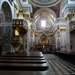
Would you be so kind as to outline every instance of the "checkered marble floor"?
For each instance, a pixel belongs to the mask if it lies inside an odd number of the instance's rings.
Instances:
[[[49,70],[54,74],[52,75],[75,75],[75,66],[63,60],[56,56],[52,54],[44,54],[44,56],[46,59],[49,66]]]

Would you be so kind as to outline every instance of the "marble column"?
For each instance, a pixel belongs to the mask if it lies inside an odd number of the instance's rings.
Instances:
[[[66,30],[61,30],[61,51],[66,51]]]
[[[67,20],[66,25],[66,30],[67,40],[66,38],[67,42],[67,46],[66,44],[67,52],[70,52],[70,35],[69,26],[69,22],[71,21]]]
[[[27,36],[27,51],[31,50],[30,49],[30,31],[28,29]]]

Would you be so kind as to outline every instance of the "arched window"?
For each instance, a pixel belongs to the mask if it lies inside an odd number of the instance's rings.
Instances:
[[[43,20],[41,22],[41,27],[46,27],[46,22],[47,21]]]

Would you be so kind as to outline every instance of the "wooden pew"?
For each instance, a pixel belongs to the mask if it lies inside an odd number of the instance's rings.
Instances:
[[[44,56],[43,58],[41,58],[37,57],[39,58],[33,57],[0,57],[0,59],[4,60],[2,59],[7,60],[45,60]]]
[[[0,59],[0,63],[34,63],[32,64],[37,63],[46,63],[46,60],[9,60],[5,59],[7,60],[2,59],[4,60]]]
[[[18,53],[10,54],[2,55],[2,57],[10,57],[8,56],[13,57],[34,57],[39,58],[37,57],[42,58],[43,58],[43,54],[40,52],[24,52],[22,53]]]
[[[48,64],[47,64],[45,59],[42,53],[40,52],[25,52],[23,53],[18,53],[6,55],[8,54],[5,55],[2,55],[0,58],[0,70],[18,70],[16,71],[20,70],[18,71],[24,71],[22,70],[27,71],[44,71],[48,69]],[[17,60],[16,61],[16,59],[17,59]],[[40,59],[40,60],[39,61],[39,59]],[[42,60],[41,61],[41,59],[42,59]]]
[[[33,63],[35,64],[29,63],[0,63],[0,70],[15,70],[20,71],[18,70],[23,71],[44,71],[48,69],[48,64],[46,63],[39,63],[41,64]]]
[[[44,71],[8,71],[0,70],[0,75],[53,75],[51,71],[48,70]]]
[[[61,52],[59,51],[54,53],[62,59],[74,65],[75,65],[75,52]]]

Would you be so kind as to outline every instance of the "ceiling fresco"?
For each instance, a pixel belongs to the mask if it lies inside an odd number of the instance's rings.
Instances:
[[[59,3],[61,0],[29,0],[30,3],[38,7],[51,7]]]
[[[60,3],[55,6],[49,8],[52,9],[56,14],[58,18],[60,14],[60,13]]]
[[[60,14],[60,5],[61,3],[58,4],[54,6],[48,8],[52,9],[55,13],[58,18]],[[33,14],[34,15],[36,11],[40,9],[41,8],[33,5],[32,4],[33,12],[31,14],[31,18],[33,18]]]
[[[36,27],[36,31],[41,32],[45,30],[47,31],[51,31],[50,30],[55,19],[54,15],[53,15],[47,11],[42,11],[36,15],[35,18]],[[44,20],[46,24],[45,27],[42,27],[41,22]]]

